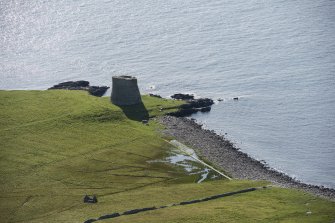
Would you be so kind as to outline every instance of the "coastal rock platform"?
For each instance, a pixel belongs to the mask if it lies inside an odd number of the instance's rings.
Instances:
[[[193,95],[189,94],[186,94],[178,93],[173,95],[170,97],[176,100],[182,100],[186,102],[186,103],[180,106],[178,111],[170,113],[169,114],[170,116],[181,117],[187,117],[198,112],[207,112],[211,111],[211,107],[214,103],[213,99],[207,98],[201,98],[195,99]]]

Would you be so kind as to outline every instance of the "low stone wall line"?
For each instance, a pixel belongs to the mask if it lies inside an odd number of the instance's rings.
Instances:
[[[129,210],[121,213],[117,213],[117,212],[111,214],[107,214],[99,217],[95,219],[89,219],[84,222],[85,223],[91,223],[102,220],[114,218],[126,215],[130,215],[135,214],[142,212],[156,210],[170,207],[174,206],[187,205],[213,200],[229,196],[250,192],[261,189],[265,189],[269,187],[263,186],[265,187],[256,187],[230,192],[228,192],[207,197],[200,199],[185,201],[164,206],[156,207],[155,206],[151,207],[142,208]]]

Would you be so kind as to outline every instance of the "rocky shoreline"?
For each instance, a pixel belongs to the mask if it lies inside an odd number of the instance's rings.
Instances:
[[[166,116],[157,118],[157,120],[166,127],[163,131],[164,135],[172,137],[193,148],[199,156],[212,163],[217,167],[222,169],[228,173],[231,177],[239,179],[260,180],[264,180],[269,181],[273,184],[282,187],[299,189],[304,191],[310,193],[333,200],[335,200],[335,189],[327,188],[321,186],[311,185],[300,182],[292,178],[287,175],[270,168],[265,164],[252,158],[245,153],[240,151],[229,141],[222,136],[218,135],[213,131],[203,129],[201,125],[197,124],[194,120],[180,117]]]
[[[176,93],[171,96],[172,99],[179,100],[183,100],[185,103],[178,107],[178,110],[174,112],[169,113],[168,115],[178,117],[187,117],[199,112],[205,113],[211,111],[211,107],[214,103],[213,99],[207,98],[199,98],[195,99],[193,94],[188,94]],[[150,94],[148,94],[152,97],[162,98],[160,95]]]

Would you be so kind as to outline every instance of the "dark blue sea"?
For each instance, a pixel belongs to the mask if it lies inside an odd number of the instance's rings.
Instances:
[[[217,102],[210,113],[193,115],[199,122],[232,140],[243,151],[257,159],[266,161],[269,166],[305,182],[335,188],[335,1],[329,0],[275,0],[271,1],[255,0],[246,1],[238,0],[138,0],[134,1],[120,0],[0,0],[0,89],[45,89],[62,81],[75,80],[87,80],[96,85],[111,85],[112,75],[128,74],[138,77],[142,93],[155,93],[167,96],[178,92],[195,94],[200,97],[222,98],[223,102]],[[232,97],[240,97],[235,102]]]

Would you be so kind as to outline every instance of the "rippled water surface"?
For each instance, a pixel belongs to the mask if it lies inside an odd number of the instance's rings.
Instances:
[[[116,0],[37,0],[33,1],[15,0],[0,0],[0,89],[44,89],[61,81],[87,79],[93,84],[110,85],[112,74],[130,74],[138,77],[142,92],[153,92],[166,96],[181,91],[214,98],[224,98],[208,114],[194,116],[209,128],[228,136],[244,151],[259,159],[267,160],[270,166],[285,172],[305,182],[335,187],[335,37],[335,2],[331,0],[304,0],[300,1],[282,0],[267,1],[215,0],[187,0],[183,1],[143,0],[132,1]],[[232,101],[231,97],[240,97],[240,101]]]

